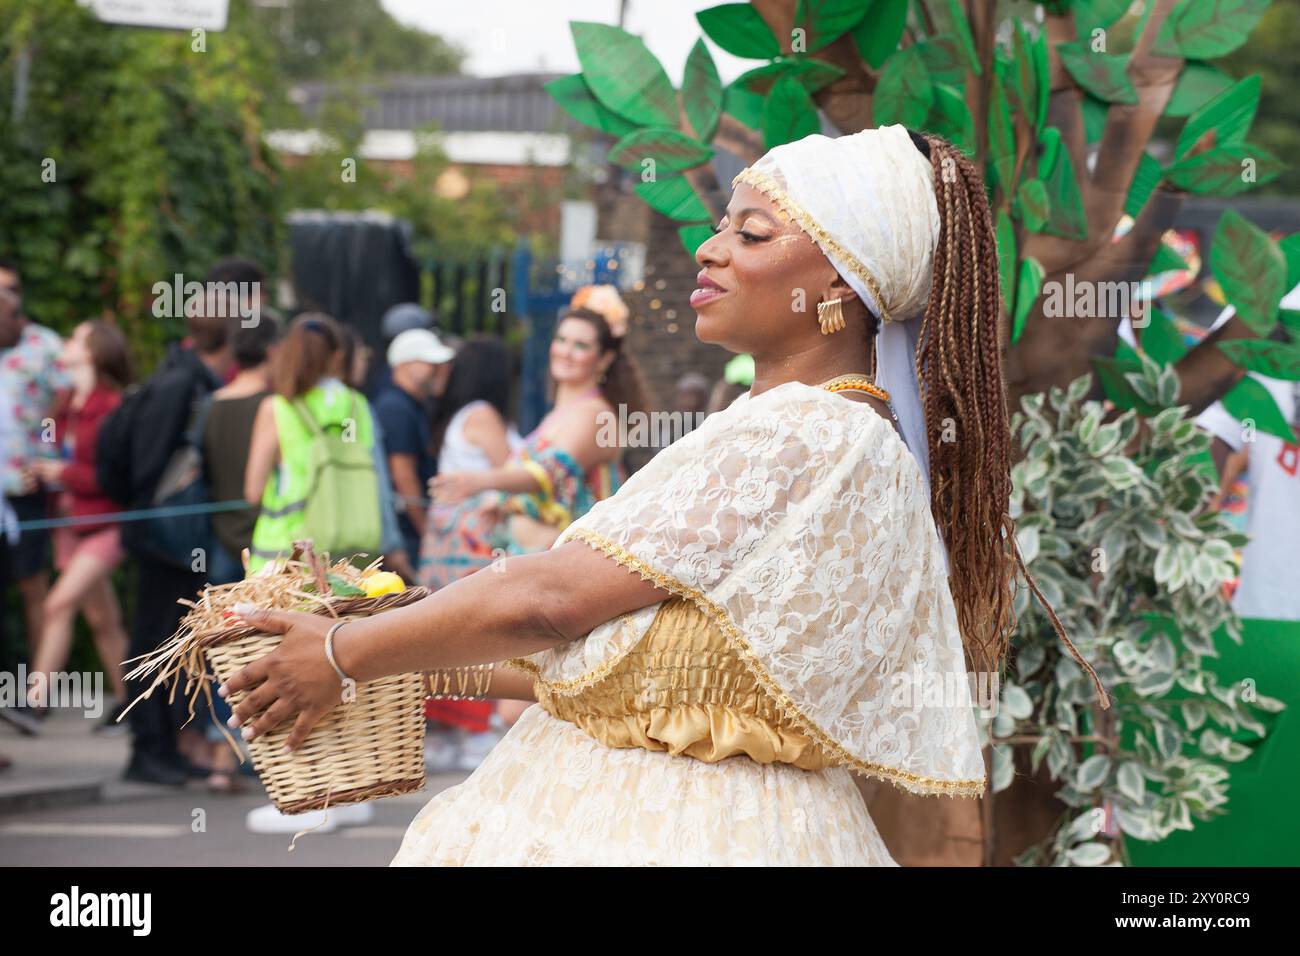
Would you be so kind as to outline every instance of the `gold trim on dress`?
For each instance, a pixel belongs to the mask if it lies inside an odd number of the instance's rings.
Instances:
[[[826,251],[837,257],[864,282],[875,298],[883,322],[893,321],[885,304],[877,282],[860,261],[818,224],[808,212],[794,200],[774,178],[751,167],[745,167],[732,181],[733,188],[738,183],[743,182],[753,187],[770,199]]]
[[[799,731],[810,737],[839,765],[846,765],[860,774],[877,778],[920,795],[981,796],[985,793],[985,780],[941,780],[866,761],[850,753],[824,730],[802,712],[777,681],[772,678],[724,609],[698,590],[656,570],[614,542],[595,531],[581,527],[572,530],[568,539],[579,539],[663,589],[693,601],[700,610],[718,626],[728,644],[772,698],[781,714]],[[627,652],[605,661],[586,674],[571,680],[553,682],[546,680],[537,664],[524,658],[514,658],[505,663],[532,674],[549,692],[570,697],[607,676]]]

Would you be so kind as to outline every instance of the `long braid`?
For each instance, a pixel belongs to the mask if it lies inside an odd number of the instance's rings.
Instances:
[[[1016,545],[1014,520],[1010,517],[1012,443],[1002,376],[998,323],[1002,309],[995,231],[981,176],[968,158],[944,139],[926,134],[941,225],[935,254],[931,294],[922,320],[916,370],[923,394],[932,474],[932,510],[948,548],[952,573],[950,582],[964,644],[973,668],[984,673],[1000,671],[1017,621],[1013,603],[1017,570],[1024,576],[1068,650],[1092,678],[1104,708],[1109,703],[1094,670],[1082,659],[1026,568]],[[956,440],[945,440],[946,433],[955,430]]]

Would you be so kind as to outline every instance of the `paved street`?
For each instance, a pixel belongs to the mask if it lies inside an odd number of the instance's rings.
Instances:
[[[0,866],[50,865],[55,866],[383,866],[392,858],[411,819],[433,793],[466,779],[464,772],[430,775],[426,791],[376,802],[372,824],[340,828],[331,833],[303,835],[290,853],[291,835],[261,835],[248,832],[244,825],[245,812],[266,802],[256,778],[246,778],[247,792],[236,795],[211,795],[200,780],[181,790],[124,783],[118,778],[127,756],[128,739],[123,735],[106,737],[89,733],[85,722],[74,714],[55,714],[40,737],[26,739],[0,723],[0,751],[14,760],[14,767],[0,775]],[[98,791],[98,801],[86,802]]]

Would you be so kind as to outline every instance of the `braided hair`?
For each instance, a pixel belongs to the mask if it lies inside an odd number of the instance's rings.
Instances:
[[[950,583],[965,648],[973,668],[983,673],[1000,671],[1017,620],[1012,601],[1018,568],[1048,615],[1059,637],[1093,680],[1106,707],[1105,694],[1093,669],[1082,659],[1025,566],[1016,543],[1014,522],[1010,515],[1012,445],[1001,365],[999,326],[1002,306],[995,230],[983,180],[973,163],[953,144],[937,136],[909,132],[914,143],[931,164],[941,226],[934,258],[932,285],[919,336],[915,369],[921,391],[928,436],[932,478],[931,507],[949,552],[953,571]],[[954,431],[962,440],[946,440]]]

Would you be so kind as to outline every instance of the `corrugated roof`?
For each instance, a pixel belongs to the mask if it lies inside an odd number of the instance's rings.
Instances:
[[[543,87],[545,83],[564,74],[537,73],[494,77],[456,75],[394,77],[353,88],[370,101],[363,112],[366,129],[413,130],[435,122],[444,130],[452,132],[506,131],[517,132],[568,132],[582,127],[557,106]],[[294,87],[294,98],[309,118],[316,114],[329,89],[325,83],[305,83]]]

